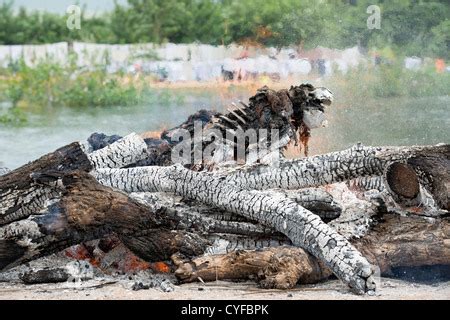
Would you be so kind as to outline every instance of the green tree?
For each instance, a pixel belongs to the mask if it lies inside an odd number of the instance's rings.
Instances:
[[[0,44],[46,43],[76,40],[103,43],[131,43],[148,42],[161,43],[165,42],[184,43],[198,42],[212,44],[246,43],[276,46],[302,45],[307,48],[322,46],[341,48],[357,45],[367,48],[392,48],[398,55],[408,55],[449,57],[448,36],[448,19],[450,15],[450,5],[448,0],[398,0],[394,1],[376,0],[189,0],[128,0],[127,4],[123,5],[116,4],[112,12],[88,17],[83,9],[81,30],[69,30],[66,26],[67,16],[41,12],[29,12],[23,8],[14,11],[12,2],[6,2],[0,5]],[[367,6],[376,4],[381,8],[381,30],[367,28]]]
[[[450,58],[450,20],[445,20],[438,25],[433,27],[431,31],[433,35],[431,41],[431,51],[437,56],[441,57]]]
[[[189,23],[185,2],[174,0],[128,0],[128,6],[124,7],[116,4],[112,17],[112,28],[117,38],[121,43],[150,42],[160,43],[165,41],[178,40],[184,28],[189,28],[186,23]]]

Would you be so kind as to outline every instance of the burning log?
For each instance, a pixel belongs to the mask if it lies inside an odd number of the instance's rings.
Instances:
[[[176,219],[169,217],[161,212],[151,212],[148,208],[124,194],[101,185],[90,175],[82,171],[78,171],[62,175],[34,175],[34,183],[39,184],[43,181],[47,184],[52,183],[60,196],[54,198],[48,206],[42,211],[16,221],[11,222],[0,227],[0,270],[9,268],[30,260],[57,252],[75,244],[99,238],[116,232],[124,243],[138,252],[142,251],[142,256],[156,261],[167,259],[172,254],[180,251],[189,256],[198,255],[204,252],[207,242],[195,234],[174,230],[177,223]]]
[[[389,269],[395,263],[382,260],[397,261],[409,251],[421,251],[416,263],[440,263],[448,264],[448,220],[433,220],[441,231],[432,231],[420,220],[397,221],[388,215],[386,221],[374,227],[367,222],[373,220],[370,205],[352,208],[352,213],[359,211],[363,227],[357,225],[346,234],[345,227],[350,223],[341,216],[343,207],[336,204],[333,197],[322,189],[304,189],[354,179],[353,186],[376,188],[384,195],[388,192],[401,205],[417,205],[416,201],[403,204],[403,199],[415,199],[426,191],[428,197],[435,200],[444,216],[448,209],[449,145],[414,147],[366,147],[359,145],[347,150],[297,160],[281,160],[278,166],[264,165],[264,156],[251,158],[252,165],[230,170],[221,165],[231,156],[235,161],[237,131],[247,129],[278,129],[282,135],[278,142],[270,138],[264,141],[277,152],[299,136],[306,150],[310,129],[322,124],[324,108],[331,103],[332,97],[329,90],[303,85],[278,92],[263,87],[250,101],[224,115],[208,111],[199,112],[178,127],[164,132],[159,139],[143,139],[135,133],[127,137],[92,135],[86,145],[75,143],[0,177],[0,270],[64,249],[71,245],[114,234],[133,252],[147,261],[165,260],[176,253],[187,259],[207,253],[216,253],[231,250],[280,245],[295,245],[301,248],[266,249],[261,252],[236,252],[210,259],[212,264],[204,263],[206,257],[190,260],[188,272],[179,257],[174,260],[180,267],[178,274],[182,279],[211,278],[212,267],[222,270],[221,277],[237,278],[255,274],[263,278],[263,287],[289,287],[300,281],[318,281],[333,272],[358,293],[372,292],[375,288],[370,261]],[[176,138],[176,130],[185,128],[192,140],[193,152],[189,157],[194,161],[196,151],[203,151],[217,142],[202,140],[196,147],[195,120],[200,120],[202,127],[229,134],[224,147],[210,159],[199,163],[192,161],[188,168],[172,164],[171,153],[181,144]],[[412,227],[403,231],[421,240],[432,234],[437,252],[425,244],[402,244],[407,235],[400,235],[390,221]],[[249,156],[254,145],[246,143],[245,155]],[[348,234],[361,237],[351,244]],[[441,255],[438,259],[429,258],[433,252]],[[204,169],[216,169],[212,172],[196,172]],[[413,265],[411,254],[405,263]],[[237,268],[239,260],[247,267]],[[184,197],[182,201],[174,200],[176,196]],[[387,250],[380,253],[380,245]]]
[[[90,171],[93,168],[87,156],[83,151],[79,143],[73,143],[55,151],[55,152],[47,155],[18,169],[1,176],[0,177],[0,225],[1,225],[25,218],[31,214],[35,213],[44,207],[46,201],[58,195],[50,186],[36,185],[31,176],[36,172],[55,170],[67,171],[76,170]]]
[[[87,177],[80,172],[73,174],[74,170],[88,172],[94,169],[104,167],[109,168],[139,165],[154,158],[156,164],[164,164],[170,154],[170,150],[176,142],[170,140],[173,130],[163,133],[161,141],[143,140],[134,134],[122,139],[118,137],[92,136],[86,145],[75,143],[60,149],[12,172],[1,177],[0,184],[1,205],[0,218],[0,227],[2,224],[1,250],[3,259],[1,268],[7,267],[53,252],[71,244],[97,237],[109,232],[110,226],[103,231],[95,229],[93,233],[90,224],[82,226],[83,232],[71,232],[71,226],[60,222],[68,219],[66,217],[79,215],[71,204],[71,192],[77,189],[63,185],[72,177],[81,176],[83,181],[90,181]],[[317,89],[309,84],[278,92],[265,88],[261,89],[251,101],[249,106],[244,104],[226,115],[220,115],[210,112],[203,112],[206,116],[206,123],[211,127],[225,131],[231,131],[241,128],[274,128],[281,129],[284,135],[288,135],[287,143],[295,133],[292,129],[302,126],[302,115],[313,109],[319,109],[322,113],[325,105],[330,104],[332,97],[330,93],[324,89]],[[186,128],[192,133],[195,117],[175,129]],[[46,225],[54,219],[59,222],[58,231],[68,228],[55,236],[53,226]],[[38,241],[40,251],[22,244],[28,242]],[[132,246],[138,252],[139,242],[134,237]],[[86,199],[86,209],[96,205],[95,200],[90,204]],[[148,247],[143,247],[141,254],[147,257]],[[108,190],[95,190],[100,196]],[[111,199],[105,196],[104,203],[110,203]],[[157,231],[160,237],[164,238],[165,233]],[[94,185],[91,180],[86,191]],[[170,254],[170,250],[160,253],[164,255]],[[44,229],[35,231],[36,225]],[[170,239],[178,239],[171,234]],[[100,220],[100,225],[107,221]],[[44,235],[43,239],[35,239]],[[293,127],[290,122],[296,123]],[[97,211],[102,212],[103,207]]]
[[[290,160],[282,160],[277,167],[265,165],[254,165],[228,174],[224,179],[228,182],[242,188],[259,190],[272,188],[291,189],[299,189],[309,187],[322,186],[361,177],[382,176],[387,166],[394,162],[404,162],[410,159],[414,159],[436,155],[443,159],[449,159],[450,145],[398,147],[367,147],[359,144],[346,150],[305,158]],[[448,161],[444,162],[448,169]]]
[[[137,193],[130,193],[129,196],[145,205],[152,211],[164,211],[168,215],[179,220],[176,230],[186,230],[200,234],[213,244],[206,250],[211,253],[224,251],[223,244],[227,243],[224,249],[228,251],[237,249],[260,248],[267,246],[278,246],[284,244],[291,244],[290,240],[283,234],[261,224],[257,221],[233,214],[228,211],[209,206],[201,202],[185,199],[166,193],[156,193],[141,192]],[[306,189],[293,192],[289,191],[285,192],[286,196],[316,213],[326,222],[339,217],[342,210],[340,205],[336,203],[329,193],[319,189]]]
[[[377,176],[364,176],[348,181],[348,185],[354,190],[359,191],[377,190],[389,194],[394,202],[403,209],[421,207],[426,211],[434,211],[434,215],[438,214],[446,214],[450,207],[450,147],[447,145],[439,145],[434,148],[430,149],[426,152],[420,152],[417,154],[412,154],[404,159],[398,159],[389,163],[385,167],[383,175]],[[438,210],[446,210],[441,212]]]
[[[226,181],[222,176],[208,173],[191,171],[181,166],[176,165],[167,167],[148,167],[124,169],[100,169],[93,173],[100,183],[129,192],[143,191],[158,192],[172,192],[182,196],[197,200],[252,219],[269,226],[284,234],[296,245],[306,249],[329,266],[335,274],[357,292],[363,292],[374,290],[371,267],[365,259],[339,234],[320,220],[318,216],[300,206],[295,202],[279,195],[273,196],[256,191],[250,191],[238,188]]]
[[[450,210],[450,147],[447,146],[442,152],[432,152],[411,157],[404,163],[395,162],[389,165],[386,170],[385,177],[386,184],[391,192],[396,196],[396,202],[406,204],[411,202],[414,204],[424,202],[424,197],[422,187],[432,195],[436,207],[446,210]]]
[[[257,279],[263,288],[271,288],[284,289],[291,288],[298,283],[304,284],[317,282],[328,278],[332,273],[325,265],[299,247],[284,247],[280,248],[267,248],[255,251],[236,251],[225,254],[204,256],[188,261],[177,256],[172,257],[178,268],[174,274],[183,282],[205,281],[247,279]],[[392,214],[385,214],[380,222],[375,226],[362,238],[352,240],[353,245],[369,260],[371,264],[379,268],[381,275],[392,275],[392,268],[408,266],[450,265],[450,222],[449,218],[436,219],[431,222],[420,217],[414,216],[404,217]]]
[[[173,218],[183,211],[172,210],[175,206],[167,205],[164,210],[149,210],[150,206],[133,200],[121,193],[100,185],[87,173],[80,171],[66,176],[46,174],[34,174],[34,183],[53,186],[60,196],[60,200],[49,207],[44,214],[35,215],[3,226],[0,230],[2,266],[9,267],[36,257],[57,251],[72,244],[100,237],[111,232],[117,232],[126,245],[135,252],[149,260],[159,260],[186,248],[198,247],[198,250],[191,250],[188,255],[199,255],[205,251],[209,243],[205,239],[200,249],[195,243],[203,238],[196,233],[173,231],[183,225],[181,217]],[[118,169],[99,169],[93,173],[102,182],[115,183],[115,187],[125,188],[129,192],[139,190],[170,191],[199,200],[207,205],[219,205],[222,209],[244,215],[248,218],[261,222],[270,223],[280,232],[295,237],[296,228],[284,228],[283,222],[271,213],[283,212],[283,208],[291,208],[294,223],[303,219],[305,226],[319,222],[319,228],[323,228],[321,222],[312,214],[284,195],[279,194],[274,196],[260,191],[248,191],[229,184],[227,176],[221,173],[194,172],[179,166],[157,167]],[[277,236],[271,231],[246,223],[225,224],[212,220],[206,223],[208,216],[200,214],[200,225],[209,227],[203,229],[203,234],[208,233],[212,235],[228,231],[230,236],[236,235],[247,238],[264,234],[270,239]],[[141,236],[140,230],[148,230],[142,226],[156,224],[158,227],[149,227],[154,233],[155,237],[148,237],[148,232]],[[313,239],[303,236],[311,242],[308,250],[317,250],[314,241],[323,237],[318,236]],[[200,184],[205,192],[195,192],[189,189]],[[227,197],[232,196],[234,200],[218,195],[213,190],[221,190]],[[184,230],[195,229],[195,223],[185,224]],[[160,240],[164,243],[159,246],[151,246],[155,239]],[[262,211],[252,209],[252,203],[261,205]],[[195,241],[185,243],[185,238],[194,235]],[[415,147],[410,150],[411,154],[424,149]],[[192,215],[185,215],[185,221],[192,221]],[[331,230],[330,237],[334,237],[335,232],[325,226],[325,230]],[[112,203],[119,203],[115,210],[111,210]],[[24,250],[23,244],[31,244],[30,249]],[[442,254],[443,262],[447,261],[447,254]],[[179,241],[173,241],[175,232],[178,236]],[[300,214],[298,218],[294,216],[296,209]],[[447,239],[444,232],[439,239]],[[155,218],[152,212],[160,213]],[[131,192],[131,198],[138,198]],[[119,175],[125,179],[116,179]],[[171,244],[167,250],[167,241]],[[276,221],[270,222],[271,216]],[[284,241],[279,238],[280,245]],[[282,191],[287,194],[292,191]],[[429,250],[422,251],[429,254]],[[122,218],[124,212],[128,213]],[[38,229],[39,233],[33,234]],[[46,232],[43,237],[42,231]]]
[[[367,148],[358,146],[357,148],[344,151],[342,155],[331,154],[304,160],[288,161],[287,174],[292,173],[286,180],[286,172],[276,168],[272,170],[259,170],[260,166],[249,170],[245,170],[226,176],[193,172],[179,166],[165,167],[153,167],[111,170],[102,168],[94,173],[100,182],[129,192],[138,191],[155,191],[172,192],[207,203],[261,222],[286,235],[295,244],[306,249],[311,253],[332,267],[333,272],[358,291],[367,291],[371,289],[365,280],[370,277],[370,265],[346,241],[320,221],[315,224],[312,213],[284,198],[272,197],[256,191],[248,191],[242,187],[250,188],[255,186],[255,181],[261,181],[264,187],[282,187],[287,188],[305,186],[305,183],[317,184],[308,173],[315,172],[317,181],[334,182],[357,173],[371,175],[382,169],[394,160],[406,160],[412,156],[416,157],[430,151],[443,154],[448,153],[448,146],[397,148]],[[334,264],[336,256],[327,256],[334,248],[327,248],[328,244],[335,246],[336,242],[347,249],[341,252],[356,258],[354,259],[342,259],[348,264],[343,266]],[[355,153],[363,153],[366,157],[355,157]],[[320,162],[321,166],[313,165],[315,161]],[[326,243],[325,248],[318,242]],[[310,170],[317,168],[326,168],[321,170]],[[355,276],[348,278],[349,272]],[[360,278],[365,279],[363,285]],[[281,168],[286,168],[282,162]],[[298,167],[307,169],[301,171]],[[318,175],[318,171],[323,175]]]
[[[54,172],[60,175],[78,170],[88,172],[96,168],[102,167],[119,168],[131,163],[133,163],[146,156],[147,147],[143,139],[136,134],[132,134],[103,149],[90,153],[78,142],[65,146],[26,165],[0,176],[0,226],[9,223],[25,218],[32,214],[36,214],[45,207],[48,200],[59,197],[59,191],[52,183],[59,181],[56,180],[45,181],[44,177],[47,172],[51,177]],[[40,183],[36,183],[36,176],[39,176]]]

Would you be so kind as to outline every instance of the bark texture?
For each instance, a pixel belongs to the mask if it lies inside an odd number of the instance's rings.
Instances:
[[[58,196],[58,194],[51,185],[37,184],[33,178],[36,173],[44,172],[57,171],[68,172],[74,170],[90,171],[93,167],[91,163],[79,143],[73,143],[59,149],[52,153],[44,156],[37,160],[4,175],[0,176],[0,226],[15,221],[25,218],[45,207],[46,201],[50,199]]]
[[[196,258],[190,261],[183,260],[176,256],[171,257],[178,267],[175,273],[181,282],[210,281],[229,279],[257,279],[262,287],[282,289],[291,288],[297,284],[314,283],[327,278],[331,275],[331,271],[322,263],[302,249],[294,247],[284,247],[280,248],[267,248],[255,251],[237,251],[219,255],[209,255]],[[352,240],[354,246],[361,251],[374,266],[378,267],[381,275],[391,275],[392,268],[410,266],[450,265],[450,222],[448,218],[431,220],[415,216],[404,217],[387,213],[381,221],[362,238]]]
[[[71,245],[115,234],[126,247],[146,261],[167,260],[171,255],[178,266],[177,276],[184,281],[256,277],[263,287],[290,288],[298,282],[307,283],[319,281],[333,273],[359,293],[375,291],[373,271],[369,262],[374,263],[384,272],[397,265],[449,264],[448,225],[449,161],[450,145],[414,147],[367,147],[359,145],[347,150],[309,158],[281,161],[278,167],[261,164],[271,155],[251,158],[253,165],[231,170],[221,166],[227,159],[239,160],[235,153],[237,133],[249,129],[279,129],[280,141],[263,140],[276,151],[283,149],[290,141],[301,142],[306,153],[314,113],[323,113],[333,98],[327,89],[303,85],[279,91],[261,88],[248,104],[242,103],[224,114],[203,110],[193,115],[180,126],[163,132],[158,139],[144,139],[135,134],[124,137],[93,134],[85,145],[71,144],[9,173],[0,170],[0,270],[61,250]],[[388,215],[381,216],[371,203],[356,200],[346,204],[338,204],[326,188],[305,188],[323,186],[342,181],[359,190],[379,190],[377,206],[387,208],[382,203],[387,192],[399,203],[419,206],[418,197],[424,194],[441,209],[436,219],[426,221],[406,210],[407,217]],[[172,165],[171,154],[180,141],[174,139],[177,129],[186,129],[196,143],[195,121],[200,121],[203,128],[217,130],[224,135],[231,133],[223,148],[212,156],[212,160],[196,162],[196,151],[202,151],[216,142],[200,139],[200,150],[193,149],[190,170],[180,165]],[[206,253],[228,252],[224,255],[191,258]],[[256,146],[248,143],[246,147],[246,157]],[[255,251],[241,251],[250,248],[261,249],[268,246],[272,248]],[[292,244],[299,247],[271,247]],[[219,169],[205,173],[204,169]]]
[[[386,166],[393,162],[405,162],[410,159],[431,154],[437,154],[449,158],[450,145],[399,147],[367,147],[359,144],[347,150],[310,157],[291,160],[284,160],[276,167],[264,165],[256,165],[228,174],[224,179],[228,182],[232,183],[241,188],[262,190],[271,188],[292,189],[299,189],[309,187],[321,186],[367,176],[383,176]]]
[[[276,248],[270,247],[258,251],[238,250],[225,254],[213,256],[209,255],[196,258],[191,261],[186,261],[175,255],[171,258],[178,267],[175,274],[180,281],[184,283],[188,282],[203,281],[231,280],[254,279],[258,281],[261,287],[265,288],[288,289],[293,287],[298,283],[306,284],[309,283],[315,283],[328,277],[332,274],[330,270],[323,265],[316,259],[301,248],[295,247],[282,247]]]
[[[96,168],[119,168],[135,162],[146,156],[147,148],[143,138],[133,133],[119,140],[115,143],[100,150],[88,153],[86,147],[77,143],[72,143],[17,169],[0,176],[0,226],[15,221],[26,218],[32,214],[36,214],[47,206],[47,201],[59,197],[58,180],[53,177],[78,170],[88,172]]]
[[[87,155],[94,169],[101,168],[121,168],[134,163],[145,158],[147,155],[147,145],[144,140],[144,139],[135,133],[132,133],[101,149],[91,152]]]
[[[327,225],[316,215],[302,207],[295,202],[281,195],[270,195],[255,191],[250,191],[238,188],[234,185],[227,182],[223,177],[203,172],[195,172],[178,165],[166,167],[151,167],[120,169],[99,169],[93,174],[100,183],[129,192],[170,192],[206,203],[260,222],[284,234],[296,245],[306,249],[330,267],[336,275],[356,291],[360,293],[370,291],[375,289],[370,265],[364,257],[349,244],[347,240]]]
[[[51,204],[42,211],[0,227],[0,270],[9,268],[30,260],[62,250],[74,244],[99,238],[115,232],[119,237],[130,249],[149,261],[159,261],[169,258],[172,253],[179,252],[189,256],[198,255],[204,252],[209,242],[197,235],[184,231],[175,231],[179,219],[167,215],[162,211],[150,211],[149,208],[130,198],[125,194],[101,185],[90,175],[82,171],[78,171],[61,176],[45,177],[47,183],[52,179],[59,182],[59,192],[61,196],[52,200]]]

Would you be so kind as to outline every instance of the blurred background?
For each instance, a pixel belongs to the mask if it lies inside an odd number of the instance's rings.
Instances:
[[[25,0],[8,1],[0,0],[0,166],[6,166],[12,169],[72,141],[84,140],[93,132],[122,135],[132,132],[159,131],[179,124],[195,111],[204,108],[222,111],[233,101],[246,100],[264,85],[277,89],[306,82],[329,88],[335,95],[335,103],[326,111],[330,125],[326,128],[314,130],[309,150],[313,154],[346,148],[359,141],[368,145],[449,143],[450,79],[450,1],[400,0],[391,1],[339,0],[119,0],[115,1]]]

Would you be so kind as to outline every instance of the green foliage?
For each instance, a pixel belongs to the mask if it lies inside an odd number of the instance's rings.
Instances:
[[[34,12],[28,13],[24,8],[20,8],[16,14],[12,7],[12,2],[7,2],[0,5],[0,44],[19,44],[28,43],[32,44],[39,43],[49,43],[61,41],[68,38],[69,34],[64,17],[59,15],[45,12],[44,13]]]
[[[60,101],[62,105],[78,107],[79,106],[101,106],[124,105],[134,105],[140,103],[140,92],[135,86],[119,84],[118,79],[112,78],[107,79],[103,73],[98,71],[78,75],[73,83],[62,91]]]
[[[450,73],[446,73],[438,74],[432,69],[427,70],[416,72],[410,71],[406,71],[404,75],[401,80],[408,84],[407,89],[407,95],[412,97],[435,96],[439,96],[450,95]]]
[[[120,105],[133,105],[138,103],[142,100],[145,93],[140,84],[126,79],[120,75],[109,75],[103,68],[93,71],[81,71],[72,66],[62,66],[47,60],[41,62],[33,67],[29,67],[22,60],[17,68],[12,69],[0,78],[0,85],[4,94],[4,99],[12,103],[15,108],[19,105],[32,106],[46,106],[50,105],[63,106],[86,107]]]
[[[18,108],[10,108],[5,112],[1,114],[0,115],[0,124],[11,124],[15,125],[22,124],[27,122],[27,118],[26,113],[22,110]]]
[[[404,83],[401,81],[404,74],[404,68],[398,65],[381,65],[375,70],[374,75],[374,80],[372,84],[373,95],[376,97],[388,97],[401,96],[405,95],[407,83]]]
[[[435,55],[443,57],[448,56],[450,52],[450,20],[447,19],[431,29],[432,34],[432,38],[430,48]]]
[[[446,21],[450,15],[450,4],[429,1],[403,1],[404,5],[391,1],[382,4],[382,25],[378,36],[369,38],[369,43],[380,46],[383,45],[389,45],[397,49],[401,49],[404,55],[416,55],[421,56],[428,55],[433,56],[437,53],[447,58],[449,54],[448,49],[445,53],[443,46],[440,46],[438,51],[432,48],[432,44],[439,45],[436,37],[443,37],[446,30],[437,28],[441,23]]]
[[[338,86],[334,89],[338,92],[348,92],[350,89],[350,95],[357,96],[362,99],[373,98],[384,98],[408,96],[413,97],[441,96],[450,95],[450,73],[436,73],[432,66],[418,71],[414,71],[405,69],[399,64],[393,63],[374,67],[362,66],[355,70],[344,75],[338,75],[330,79],[328,86],[333,87]]]
[[[188,43],[196,41],[215,44],[220,43],[223,32],[223,28],[221,12],[221,6],[219,2],[200,0],[129,0],[126,8],[117,4],[111,16],[111,24],[112,30],[116,37],[117,42],[122,43],[152,42],[159,43],[167,41],[178,43]]]
[[[87,17],[83,10],[82,17],[81,30],[69,30],[66,26],[66,16],[39,12],[27,12],[24,8],[14,12],[11,2],[0,5],[0,44],[45,43],[75,40],[104,43],[120,43],[161,42],[187,43],[198,42],[211,44],[248,43],[274,46],[301,45],[307,48],[314,47],[318,45],[339,48],[358,45],[367,48],[388,46],[405,55],[432,56],[450,58],[450,5],[448,0],[399,0],[393,1],[371,0],[215,0],[128,0],[127,4],[122,6],[117,4],[112,12]],[[369,15],[366,11],[369,5],[379,5],[381,9],[381,29],[368,30],[367,25]]]

